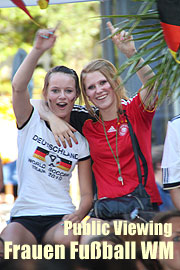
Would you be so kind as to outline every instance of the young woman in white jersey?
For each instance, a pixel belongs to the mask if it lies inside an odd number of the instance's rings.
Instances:
[[[63,244],[68,246],[71,240],[78,240],[78,236],[74,236],[71,231],[68,236],[64,236],[64,232],[63,221],[68,220],[73,222],[80,222],[86,215],[92,206],[92,191],[90,158],[88,144],[85,138],[77,132],[75,134],[79,144],[73,143],[71,147],[58,147],[51,130],[47,123],[41,119],[36,109],[31,105],[27,87],[39,59],[43,53],[54,46],[56,38],[53,28],[52,30],[38,30],[33,48],[24,61],[15,75],[12,83],[13,91],[13,107],[17,122],[18,132],[18,157],[17,168],[19,181],[18,186],[18,197],[11,211],[11,218],[10,222],[0,235],[4,241],[12,241],[12,244],[36,244],[38,243]],[[80,91],[78,77],[75,71],[64,66],[57,66],[49,71],[45,78],[43,92],[44,99],[49,108],[56,116],[61,118],[68,122],[70,121],[70,114],[76,100],[80,95]],[[80,188],[80,196],[81,196],[79,208],[76,210],[69,194],[69,184],[72,172],[76,164],[78,165],[78,173]]]

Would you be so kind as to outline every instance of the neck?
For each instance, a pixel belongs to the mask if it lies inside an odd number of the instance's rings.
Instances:
[[[103,120],[106,121],[110,121],[116,118],[117,118],[118,114],[117,112],[117,108],[116,106],[112,106],[114,107],[106,110],[100,110],[100,114],[101,114]]]

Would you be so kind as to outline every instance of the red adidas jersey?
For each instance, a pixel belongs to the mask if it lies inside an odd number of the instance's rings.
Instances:
[[[119,116],[119,125],[116,119],[109,121],[104,121],[105,126],[108,139],[116,157],[116,129],[118,129],[117,137],[118,141],[118,149],[119,161],[121,168],[121,172],[123,179],[124,185],[120,182],[118,180],[119,173],[117,164],[107,142],[102,123],[93,119],[85,112],[80,111],[85,114],[82,118],[78,112],[78,119],[79,123],[82,127],[82,132],[88,141],[90,148],[90,153],[93,160],[93,170],[96,181],[98,193],[98,198],[108,197],[111,198],[122,196],[132,192],[136,188],[139,183],[135,158],[128,126],[126,118],[124,114]],[[138,140],[140,148],[146,160],[148,167],[147,175],[146,192],[151,196],[151,201],[160,204],[161,200],[155,181],[152,163],[151,150],[151,134],[152,120],[155,112],[146,111],[141,103],[139,93],[135,97],[126,101],[122,100],[122,106],[126,113]],[[141,171],[143,175],[143,166],[140,159]],[[72,116],[72,122],[75,127],[79,127],[75,123]]]

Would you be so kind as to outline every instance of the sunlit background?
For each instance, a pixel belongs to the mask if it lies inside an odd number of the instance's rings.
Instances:
[[[43,82],[46,71],[51,67],[57,65],[66,65],[74,69],[79,73],[81,69],[90,59],[102,57],[100,39],[100,32],[99,5],[97,0],[92,2],[72,3],[56,5],[49,5],[47,9],[41,10],[39,6],[27,7],[34,19],[43,27],[55,27],[59,21],[60,25],[56,32],[57,40],[53,49],[41,57],[37,67],[33,75],[31,91],[32,91],[32,98],[36,99],[40,99]],[[0,196],[1,209],[0,218],[0,232],[4,226],[9,216],[9,211],[14,200],[14,187],[12,181],[9,181],[8,170],[9,163],[13,163],[17,158],[17,134],[15,118],[12,107],[11,86],[11,79],[12,79],[15,57],[19,57],[18,52],[19,49],[27,53],[31,50],[35,34],[38,29],[37,25],[33,23],[23,11],[17,8],[1,8],[0,11],[0,131],[0,154],[3,164],[3,168],[5,184],[5,190]],[[76,169],[75,168],[71,183],[72,197],[74,204],[77,206],[79,202],[79,189]],[[16,179],[16,175],[12,176]]]

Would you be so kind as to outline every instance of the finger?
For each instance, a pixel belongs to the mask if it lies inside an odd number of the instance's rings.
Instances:
[[[126,36],[126,33],[123,29],[120,34],[120,40],[124,40]]]
[[[65,138],[63,136],[59,136],[59,138],[64,148],[68,147],[66,145],[66,143]]]
[[[56,26],[55,27],[55,32],[61,24],[61,21],[58,21]]]
[[[38,31],[36,37],[37,38],[38,37],[47,39],[48,37],[48,36],[45,30],[42,29]]]
[[[55,31],[55,28],[50,28],[48,29],[48,33],[50,36],[54,35]]]
[[[72,132],[76,132],[77,130],[69,124],[67,122],[67,125]]]
[[[61,146],[60,142],[59,141],[59,137],[56,135],[54,135],[55,139],[56,142],[59,147]]]
[[[69,215],[65,215],[62,219],[62,221],[64,221],[68,219]]]
[[[64,136],[69,146],[72,147],[72,144],[70,136],[66,133]]]
[[[69,137],[71,137],[71,138],[74,142],[75,144],[79,144],[78,143],[77,139],[73,132],[69,131],[68,135],[69,133]]]
[[[115,33],[118,32],[119,28],[118,27],[116,28],[115,29],[111,22],[107,22],[107,25],[112,35],[113,34]],[[119,33],[117,33],[117,34],[118,34]]]
[[[41,33],[40,37],[46,39],[50,38],[49,37],[48,35],[42,35]]]
[[[110,21],[109,22],[108,20],[107,25],[111,33],[114,33],[115,28],[114,27]]]

